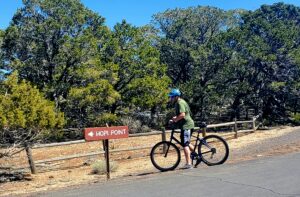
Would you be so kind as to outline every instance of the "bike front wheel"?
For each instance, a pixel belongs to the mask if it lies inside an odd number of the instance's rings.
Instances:
[[[181,157],[179,148],[174,144],[166,141],[164,141],[157,143],[152,149],[150,155],[151,161],[154,166],[159,170],[162,171],[166,171],[173,170],[179,165]]]
[[[219,136],[215,135],[211,135],[204,137],[201,141],[198,148],[199,153],[203,162],[209,166],[218,165],[223,164],[227,159],[229,155],[229,148],[227,143],[224,139]]]

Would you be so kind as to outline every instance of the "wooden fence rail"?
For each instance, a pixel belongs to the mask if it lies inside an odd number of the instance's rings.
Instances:
[[[248,121],[236,121],[224,123],[207,125],[207,128],[229,127],[233,127],[234,135],[235,138],[239,137],[238,136],[238,132],[244,132],[255,131],[260,126],[256,122],[259,116],[255,116],[252,120]],[[32,157],[31,151],[29,147],[28,146],[25,150],[31,154],[27,154],[30,168],[31,169],[31,173],[36,173],[36,169],[35,164],[39,164],[57,161],[67,160],[72,159],[93,156],[100,155],[105,153],[104,151],[100,151],[96,152],[81,154],[71,155],[60,157],[53,158],[42,160],[35,161]],[[43,144],[38,144],[33,146],[32,149],[36,149],[48,147],[64,146],[68,145],[86,143],[86,141],[84,140],[78,140],[74,141],[57,143]],[[160,135],[162,136],[162,140],[166,140],[166,133],[170,133],[171,131],[170,130],[166,131],[164,128],[162,131],[158,131],[149,133],[130,134],[129,137],[136,137],[145,136],[156,135]],[[137,147],[121,149],[116,149],[109,151],[112,153],[117,152],[128,151],[132,151],[152,148],[152,146],[140,146],[142,147]],[[244,124],[246,123],[251,124],[252,128],[249,130],[238,130],[238,124]],[[202,134],[204,136],[206,136],[206,128],[204,128]],[[176,130],[179,131],[181,130]]]

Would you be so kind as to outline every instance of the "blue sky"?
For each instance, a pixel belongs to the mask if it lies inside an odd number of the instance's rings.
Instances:
[[[249,10],[254,10],[258,8],[264,4],[272,4],[278,2],[282,2],[295,5],[300,7],[300,0],[286,0],[282,1],[270,0],[80,0],[84,5],[93,11],[98,13],[106,19],[106,23],[109,27],[113,27],[117,22],[121,22],[122,19],[126,19],[126,21],[134,25],[139,26],[144,25],[149,23],[153,14],[160,12],[162,12],[167,9],[182,8],[199,5],[206,6],[208,5],[218,7],[227,10],[232,9],[241,8]],[[4,29],[7,28],[14,14],[18,8],[22,7],[22,0],[0,0],[0,29]]]

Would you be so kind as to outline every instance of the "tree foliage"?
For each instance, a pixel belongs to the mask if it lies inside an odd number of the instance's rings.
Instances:
[[[4,67],[4,61],[2,47],[1,48],[3,41],[4,33],[5,32],[0,29],[0,81],[3,80],[4,76],[4,74],[5,74],[3,69]]]
[[[291,108],[291,99],[299,98],[299,89],[296,87],[299,82],[299,66],[295,53],[299,48],[300,40],[300,28],[299,23],[300,9],[294,6],[280,3],[270,6],[263,6],[259,9],[253,12],[245,13],[242,17],[243,22],[240,28],[232,31],[227,43],[231,43],[232,48],[236,51],[234,59],[230,63],[230,75],[226,75],[226,79],[227,83],[222,83],[233,90],[232,99],[232,107],[236,113],[241,106],[248,106],[255,109],[256,112],[261,111],[263,117],[286,119]]]
[[[24,6],[16,12],[10,25],[5,32],[3,49],[5,53],[6,66],[18,71],[21,78],[28,80],[37,85],[41,90],[45,92],[48,98],[56,100],[58,104],[59,99],[65,98],[70,88],[73,84],[80,83],[81,79],[76,74],[77,70],[81,69],[84,64],[93,56],[98,45],[106,29],[103,25],[104,19],[86,8],[77,0],[66,0],[62,1],[56,0],[23,0]]]
[[[43,133],[54,131],[51,129],[58,129],[63,127],[64,123],[64,114],[60,112],[56,111],[54,103],[44,98],[43,94],[35,87],[34,87],[28,82],[18,79],[18,73],[14,71],[6,80],[1,82],[0,93],[0,144],[6,144],[23,145],[26,143],[31,143],[36,142]]]
[[[236,26],[239,21],[239,16],[240,10],[232,11],[227,12],[221,9],[213,7],[203,7],[199,6],[185,9],[180,9],[168,10],[162,13],[155,15],[154,20],[154,24],[160,29],[163,36],[160,45],[162,62],[168,64],[168,73],[171,77],[174,85],[187,82],[194,76],[194,73],[203,69],[194,70],[203,65],[209,60],[205,59],[209,55],[213,55],[210,51],[206,51],[206,48],[219,33],[226,31],[228,28]]]
[[[16,13],[10,26],[5,31],[3,48],[6,66],[19,72],[20,78],[30,81],[46,94],[47,98],[55,101],[56,107],[65,112],[69,126],[84,127],[90,125],[94,125],[109,114],[113,117],[119,111],[125,109],[152,108],[159,103],[165,103],[165,92],[169,83],[165,72],[167,67],[159,62],[159,51],[152,45],[155,40],[151,31],[144,27],[138,28],[124,22],[117,24],[112,31],[104,25],[104,18],[86,8],[77,0],[52,1],[48,0],[26,0],[23,7]]]
[[[215,103],[218,102],[218,97],[215,93],[212,83],[216,75],[230,59],[231,51],[226,49],[223,43],[223,38],[221,35],[229,29],[238,26],[240,19],[240,14],[244,11],[240,10],[230,11],[227,12],[221,9],[212,7],[199,7],[183,9],[168,10],[155,16],[155,23],[161,30],[163,36],[160,44],[161,58],[162,62],[168,64],[168,74],[172,80],[174,86],[179,86],[184,92],[186,97],[189,98],[194,114],[198,114],[203,119],[207,118],[207,114],[215,109]]]
[[[299,24],[299,7],[278,3],[270,6],[264,5],[259,9],[252,12],[243,10],[226,11],[211,7],[197,7],[185,9],[168,10],[155,16],[154,20],[162,32],[160,46],[162,62],[168,64],[168,73],[175,86],[181,87],[190,101],[194,114],[199,115],[201,119],[206,119],[212,115],[225,110],[230,114],[231,118],[238,117],[248,108],[254,109],[256,113],[260,113],[270,120],[287,120],[291,111],[296,113],[299,99]]]
[[[114,88],[123,96],[119,103],[126,107],[129,107],[135,105],[143,109],[148,109],[154,107],[160,103],[165,103],[165,97],[168,85],[169,85],[169,79],[166,73],[167,66],[160,63],[160,53],[154,45],[156,39],[153,35],[148,27],[144,27],[138,28],[126,23],[126,21],[116,24],[112,33],[112,41],[115,45],[114,50],[114,54],[112,57],[112,61],[117,67],[116,71],[117,79],[116,83],[114,84]],[[112,108],[113,113],[116,108]],[[118,103],[115,107],[117,107]]]
[[[213,116],[225,113],[232,118],[240,117],[247,109],[251,108],[268,120],[283,120],[287,122],[291,116],[299,113],[300,98],[300,21],[300,8],[282,3],[262,6],[255,11],[235,10],[226,11],[215,7],[201,6],[182,9],[170,9],[155,15],[151,26],[136,27],[123,20],[111,29],[105,26],[104,18],[83,6],[79,0],[23,0],[24,6],[16,12],[10,25],[5,31],[0,30],[0,69],[17,71],[20,79],[16,86],[22,87],[32,85],[55,104],[55,109],[63,111],[66,117],[68,127],[104,126],[105,123],[117,124],[122,115],[150,109],[152,115],[166,108],[168,87],[179,87],[189,102],[194,115],[208,120]],[[31,126],[26,118],[31,111],[21,112],[15,111],[16,124]],[[2,107],[2,125],[6,124],[8,111]],[[12,83],[12,79],[7,80],[4,75],[0,75],[2,83]],[[24,78],[28,82],[22,82]]]
[[[94,62],[92,64],[79,71],[78,74],[83,79],[83,82],[71,88],[68,94],[66,102],[65,111],[69,120],[69,124],[75,127],[94,126],[105,125],[104,120],[99,122],[99,120],[103,119],[103,116],[107,116],[107,113],[110,113],[109,109],[111,105],[115,105],[116,101],[120,99],[120,94],[114,89],[113,84],[115,84],[116,79],[115,75],[112,71],[115,65],[109,64],[105,66],[104,65]]]

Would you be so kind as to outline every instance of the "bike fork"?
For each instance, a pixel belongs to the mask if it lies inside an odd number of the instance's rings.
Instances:
[[[197,137],[193,136],[194,137],[197,139],[194,145],[194,149],[192,150],[190,151],[192,151],[191,154],[192,166],[194,162],[194,160],[198,160],[197,161],[195,166],[196,168],[196,164],[197,165],[201,162],[198,163],[199,156],[196,152],[196,148],[198,147],[199,136],[199,132],[198,131]],[[200,142],[199,143],[200,145]]]

